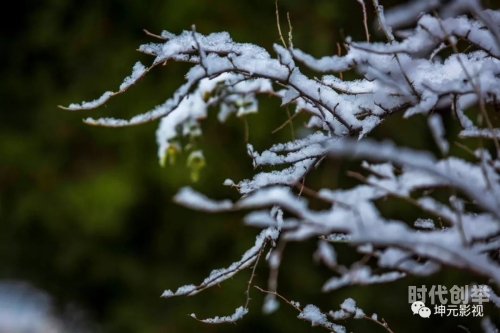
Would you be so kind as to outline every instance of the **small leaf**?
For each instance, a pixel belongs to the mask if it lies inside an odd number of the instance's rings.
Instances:
[[[190,174],[191,180],[196,183],[199,179],[201,170],[205,167],[206,164],[204,156],[201,150],[197,150],[190,153],[187,160],[187,166],[190,170]]]
[[[160,165],[161,167],[165,167],[168,161],[169,166],[175,164],[176,160],[176,158],[179,152],[179,148],[174,144],[170,144],[165,150],[165,152],[162,156],[160,160]]]

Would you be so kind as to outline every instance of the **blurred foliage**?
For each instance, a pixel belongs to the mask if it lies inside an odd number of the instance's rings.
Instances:
[[[199,318],[230,314],[244,302],[244,293],[250,272],[194,297],[163,300],[159,297],[164,289],[201,281],[213,268],[223,267],[236,260],[251,245],[258,231],[241,225],[242,213],[210,215],[191,211],[173,204],[171,199],[180,187],[189,184],[211,197],[237,199],[237,191],[221,185],[225,178],[237,180],[251,177],[253,171],[245,147],[244,122],[234,117],[225,124],[218,124],[214,111],[203,124],[203,140],[198,144],[206,159],[190,160],[186,152],[177,152],[176,159],[181,162],[161,168],[158,163],[154,135],[157,123],[132,128],[110,129],[91,127],[82,123],[80,118],[100,114],[125,118],[147,110],[164,101],[182,81],[187,65],[173,63],[156,69],[128,92],[111,100],[106,106],[97,110],[80,113],[58,110],[55,105],[94,99],[104,91],[116,89],[138,59],[146,63],[152,59],[133,50],[150,39],[141,29],[158,32],[164,29],[177,33],[195,24],[200,33],[227,30],[236,41],[256,43],[270,50],[278,40],[273,0],[153,0],[149,1],[125,0],[45,0],[39,1],[17,0],[3,13],[16,20],[1,20],[0,59],[3,65],[0,87],[0,279],[25,280],[53,295],[62,310],[70,303],[82,308],[103,332],[316,332],[323,331],[297,319],[295,311],[284,303],[278,312],[268,317],[261,314],[260,309],[264,295],[252,290],[251,313],[237,325],[211,326],[199,323],[185,315],[195,312]],[[347,297],[353,297],[367,313],[376,312],[387,320],[395,332],[457,332],[457,320],[412,318],[407,298],[407,285],[464,284],[468,276],[447,269],[431,280],[412,278],[389,286],[351,287],[329,295],[320,294],[321,285],[332,274],[310,261],[317,242],[313,240],[302,244],[290,244],[285,254],[279,289],[283,295],[304,304],[314,303],[326,310],[335,309]],[[287,33],[286,12],[290,12],[295,45],[317,56],[337,53],[337,44],[345,34],[363,40],[362,14],[357,1],[323,0],[280,0],[282,30]],[[289,127],[270,134],[287,119],[285,110],[279,108],[280,101],[262,98],[259,114],[248,116],[249,140],[258,150],[291,138]],[[400,144],[436,151],[422,117],[409,120],[391,119],[374,132],[375,137],[391,137]],[[330,159],[307,180],[310,187],[351,186],[357,182],[344,176],[355,164]],[[395,202],[380,204],[392,217],[412,221],[413,208]],[[385,332],[370,322],[351,321],[344,324],[358,332]],[[359,258],[351,248],[339,246],[340,260]],[[265,288],[267,268],[262,264],[254,283]],[[462,323],[475,332],[478,326],[464,319]],[[306,120],[297,116],[296,128]],[[192,177],[199,178],[197,184],[191,184]]]

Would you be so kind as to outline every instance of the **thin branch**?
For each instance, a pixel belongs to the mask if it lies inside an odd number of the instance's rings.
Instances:
[[[290,49],[291,48],[293,48],[293,33],[292,35],[293,28],[292,26],[290,16],[288,11],[287,14],[287,18],[289,29],[288,40]]]
[[[300,312],[302,312],[302,309],[293,302],[290,301],[275,291],[271,291],[265,290],[260,287],[255,285],[254,287],[260,291],[264,293],[270,294],[276,296],[280,298],[288,304]]]
[[[284,123],[270,133],[274,134],[282,129],[288,124],[290,123],[292,134],[292,140],[294,137],[294,130],[292,121],[300,112],[301,111],[294,113],[291,117],[288,109],[287,107],[287,119]]]
[[[286,44],[282,35],[280,23],[279,14],[278,4],[278,0],[275,0],[276,14],[276,20],[279,37],[284,47],[287,48]]]
[[[242,117],[242,119],[244,126],[244,139],[245,143],[248,143],[249,141],[249,126],[248,121],[246,117]]]
[[[163,37],[163,36],[152,33],[145,29],[143,29],[143,31],[146,35],[165,41],[169,40],[168,39],[167,37]]]
[[[390,333],[394,333],[389,327],[386,321],[382,318],[382,321],[379,321],[371,317],[365,315],[363,318],[371,321],[383,327]]]
[[[358,2],[362,6],[363,16],[363,22],[365,31],[366,39],[367,42],[370,42],[370,36],[368,28],[367,19],[367,14],[366,7],[364,1],[365,0],[357,0]]]
[[[291,115],[290,116],[290,111],[288,107],[286,107],[287,116],[289,124],[290,124],[291,134],[292,140],[295,140],[295,135],[294,128],[292,120],[293,119]],[[294,115],[294,116],[299,114],[299,112],[296,112]]]
[[[276,296],[283,300],[286,303],[291,306],[298,311],[302,313],[303,311],[299,305],[297,305],[298,303],[289,300],[285,297],[275,291],[271,291],[265,290],[261,288],[258,286],[253,286],[256,288],[261,292]],[[389,327],[387,323],[383,318],[381,322],[365,315],[361,318],[369,320],[383,327],[390,333],[394,333]],[[319,323],[319,325],[323,327],[331,330],[330,326]],[[347,313],[351,316],[353,314],[349,313]]]
[[[340,58],[342,56],[341,47],[339,42],[336,43],[337,49],[337,54]],[[343,72],[339,72],[339,77],[342,81],[343,79]]]
[[[245,293],[246,295],[246,300],[244,308],[246,308],[247,310],[250,300],[251,300],[250,295],[250,289],[253,280],[256,275],[255,272],[256,272],[256,268],[258,264],[259,260],[264,249],[264,245],[263,247],[261,247],[258,253],[257,258],[252,269],[251,275],[247,285],[247,288]]]

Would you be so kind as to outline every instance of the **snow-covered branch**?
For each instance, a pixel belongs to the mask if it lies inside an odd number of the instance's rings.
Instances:
[[[241,181],[226,180],[224,184],[237,189],[242,198],[237,201],[215,201],[187,187],[182,189],[175,198],[177,203],[205,212],[250,210],[244,220],[246,224],[264,229],[242,259],[223,269],[213,271],[201,284],[181,286],[176,292],[166,290],[162,296],[192,295],[212,286],[255,264],[267,245],[272,245],[266,258],[271,270],[264,311],[272,312],[277,306],[277,276],[286,243],[321,238],[314,258],[331,269],[334,274],[323,286],[324,293],[349,285],[387,283],[412,275],[429,276],[446,265],[488,278],[493,285],[500,286],[500,264],[493,256],[500,251],[500,129],[494,127],[491,114],[500,107],[500,11],[483,10],[477,1],[456,0],[452,1],[417,1],[386,11],[377,1],[373,1],[379,26],[387,38],[386,42],[369,40],[365,1],[359,1],[365,16],[366,41],[355,42],[349,37],[344,42],[347,53],[317,59],[292,45],[290,36],[289,45],[273,45],[274,56],[257,45],[234,42],[227,32],[202,35],[193,29],[176,35],[165,31],[159,36],[160,42],[144,44],[138,50],[156,58],[148,68],[138,62],[116,92],[107,92],[94,101],[70,105],[64,109],[75,110],[99,107],[117,94],[123,93],[159,64],[185,62],[193,65],[186,75],[186,82],[162,104],[129,120],[112,118],[86,119],[86,124],[119,127],[161,120],[156,135],[159,148],[158,155],[163,162],[174,152],[181,149],[181,137],[202,135],[200,121],[206,117],[209,107],[219,105],[218,120],[223,121],[233,114],[242,117],[258,110],[258,95],[265,94],[280,98],[283,106],[294,105],[295,113],[306,112],[310,115],[307,127],[316,129],[296,140],[277,144],[259,153],[249,143],[247,152],[255,168],[272,167]],[[402,112],[405,118],[415,115],[429,116],[428,123],[441,155],[440,159],[426,151],[417,151],[397,146],[389,141],[379,142],[364,138],[387,117]],[[337,158],[360,159],[368,175],[350,172],[361,184],[348,190],[333,189],[305,190],[304,177],[325,159],[333,156]],[[391,197],[401,198],[440,222],[439,228],[431,217],[402,222],[382,215],[376,207],[377,200]],[[460,145],[472,154],[468,161],[449,155],[451,151],[443,119],[438,112],[449,112],[462,129],[458,138],[477,138],[480,143],[476,150]],[[351,244],[365,258],[375,259],[380,270],[375,274],[364,258],[347,267],[338,264],[334,244],[340,241]],[[345,332],[345,328],[334,323],[313,304],[302,309],[296,302],[286,301],[301,312],[298,317],[337,332]],[[339,311],[328,313],[335,320],[351,316],[367,318],[389,329],[374,316],[368,317],[347,299]],[[247,304],[230,316],[202,320],[208,323],[234,322],[248,312]],[[431,191],[445,188],[450,192],[447,202],[439,201]],[[326,210],[310,209],[309,200],[322,200],[330,206]],[[355,71],[359,79],[344,81],[342,72]],[[495,145],[494,155],[487,147],[485,139],[492,140]],[[494,329],[490,321],[484,320],[485,331]],[[414,28],[403,30],[398,28],[415,23]],[[310,77],[303,73],[314,71],[319,75]]]

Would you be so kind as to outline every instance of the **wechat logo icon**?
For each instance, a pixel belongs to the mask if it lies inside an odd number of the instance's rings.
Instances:
[[[429,318],[431,314],[431,312],[430,308],[426,307],[424,303],[420,301],[415,301],[417,302],[413,302],[411,306],[411,309],[414,315],[417,314],[421,316],[423,318]]]

